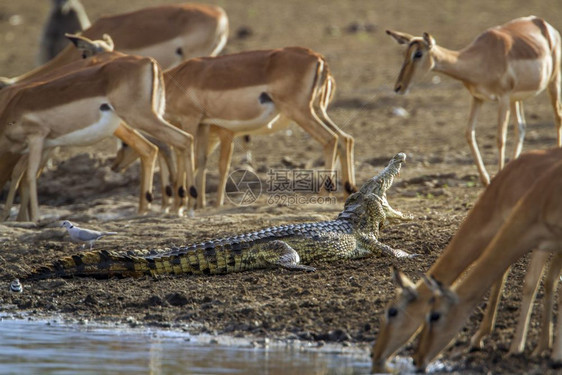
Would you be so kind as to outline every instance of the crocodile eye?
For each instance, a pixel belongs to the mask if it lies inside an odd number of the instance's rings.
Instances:
[[[416,60],[421,58],[423,55],[423,53],[422,52],[418,50],[418,51],[415,52],[413,57],[415,58],[413,59],[417,59]]]
[[[388,309],[387,313],[389,318],[391,318],[397,316],[398,312],[398,309],[394,307],[392,307]]]
[[[430,322],[434,322],[438,321],[441,317],[441,313],[437,312],[431,312],[430,317],[429,315],[429,320]]]

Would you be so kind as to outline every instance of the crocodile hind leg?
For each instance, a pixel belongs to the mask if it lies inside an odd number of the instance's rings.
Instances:
[[[299,264],[300,262],[300,256],[293,248],[286,243],[280,240],[276,240],[267,243],[257,249],[256,256],[272,266],[277,266],[285,268],[289,270],[302,271],[307,271],[312,272],[316,270],[314,267],[307,266]]]

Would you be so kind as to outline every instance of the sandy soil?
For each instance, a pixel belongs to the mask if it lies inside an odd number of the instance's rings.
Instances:
[[[391,89],[401,64],[402,49],[383,32],[387,27],[416,34],[428,31],[444,46],[457,49],[468,43],[479,31],[519,16],[536,14],[562,30],[562,9],[556,0],[512,0],[456,2],[424,1],[274,1],[242,0],[213,2],[223,6],[230,16],[231,32],[227,52],[292,45],[307,46],[325,55],[339,87],[329,113],[342,129],[356,137],[355,164],[358,184],[377,173],[396,152],[407,152],[409,159],[388,198],[396,208],[416,215],[414,222],[387,227],[382,236],[383,243],[423,255],[397,265],[416,280],[418,271],[425,272],[446,245],[481,191],[464,134],[470,96],[460,83],[446,77],[430,75],[406,96],[396,96]],[[376,337],[383,306],[394,294],[389,268],[396,261],[387,257],[316,264],[318,271],[310,275],[275,269],[212,277],[170,277],[117,280],[56,279],[26,284],[24,294],[12,294],[1,287],[0,305],[11,305],[14,310],[30,310],[38,314],[61,313],[79,319],[132,322],[169,327],[187,327],[190,331],[342,342],[370,345]],[[0,226],[0,278],[5,282],[49,260],[81,251],[57,225],[66,218],[86,227],[115,231],[120,234],[97,242],[96,248],[120,250],[169,247],[273,225],[334,218],[343,206],[343,196],[338,193],[330,204],[285,205],[270,201],[266,193],[248,207],[227,203],[223,209],[211,208],[196,212],[195,217],[176,218],[160,212],[156,187],[156,202],[150,215],[137,217],[138,164],[119,175],[108,169],[115,151],[115,141],[108,141],[89,148],[62,150],[38,182],[42,219],[37,226],[7,222]],[[515,266],[501,305],[497,326],[484,351],[467,353],[467,343],[478,322],[485,304],[484,300],[445,356],[455,370],[465,372],[509,372],[544,373],[555,372],[547,359],[532,359],[529,355],[537,338],[538,312],[534,316],[525,356],[505,359],[515,325],[525,264],[524,259]],[[20,0],[0,3],[0,75],[13,76],[33,68],[42,22],[47,13],[48,1]],[[258,175],[262,183],[268,181],[267,168],[312,168],[321,165],[321,147],[295,126],[290,131],[274,136],[254,137],[253,146]],[[551,109],[545,93],[527,101],[526,114],[529,125],[525,150],[555,146]],[[495,131],[496,107],[487,104],[482,113],[477,135],[484,158],[491,172],[496,170]],[[82,0],[91,17],[143,7],[156,1],[130,0],[125,2]],[[209,180],[210,200],[212,204],[217,171],[211,166]],[[237,147],[233,169],[242,157]],[[412,347],[408,346],[402,353],[407,355]]]

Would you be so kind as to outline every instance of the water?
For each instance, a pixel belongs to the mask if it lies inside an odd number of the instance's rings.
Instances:
[[[305,343],[290,344],[279,342],[273,342],[253,348],[250,341],[228,337],[196,336],[170,331],[146,329],[127,329],[104,326],[58,324],[53,321],[41,321],[2,319],[0,323],[0,374],[204,374],[368,374],[371,368],[367,350],[327,345],[318,349]]]

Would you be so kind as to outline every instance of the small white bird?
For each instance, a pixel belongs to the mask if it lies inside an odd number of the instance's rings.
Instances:
[[[23,287],[20,282],[17,278],[13,280],[10,285],[10,290],[13,292],[20,293],[23,291]]]
[[[91,250],[95,241],[104,236],[112,235],[116,235],[118,232],[103,232],[85,229],[80,228],[74,225],[69,221],[64,221],[60,226],[66,228],[72,240],[80,242],[86,242],[90,244],[90,250]]]

